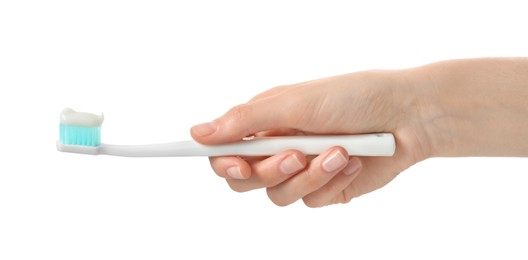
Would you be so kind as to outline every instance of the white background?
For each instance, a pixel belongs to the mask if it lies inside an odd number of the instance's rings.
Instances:
[[[528,224],[528,159],[488,158],[430,159],[409,169],[384,188],[346,204],[311,210],[300,203],[283,208],[273,205],[262,190],[242,194],[234,192],[212,172],[206,158],[162,158],[138,159],[86,156],[60,153],[55,150],[59,112],[67,105],[79,110],[106,113],[102,141],[114,143],[140,143],[188,140],[191,125],[216,118],[229,108],[271,87],[360,70],[407,68],[445,59],[493,56],[528,56],[528,15],[522,1],[304,1],[174,1],[13,1],[0,1],[0,112],[2,122],[0,152],[0,259],[219,259],[365,259],[528,258]]]

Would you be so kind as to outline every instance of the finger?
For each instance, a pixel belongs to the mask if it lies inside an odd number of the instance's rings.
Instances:
[[[359,174],[361,169],[361,162],[359,158],[355,157],[351,157],[347,165],[344,169],[325,185],[319,189],[307,195],[303,198],[304,203],[309,207],[320,207],[328,205],[333,204],[337,197],[344,196],[343,190],[350,185]]]
[[[396,167],[398,158],[393,157],[364,157],[361,159],[362,165],[361,174],[343,190],[343,196],[336,197],[332,204],[339,203],[348,203],[351,199],[373,191],[382,187],[388,183],[396,177],[402,169]]]
[[[306,115],[307,111],[303,106],[308,102],[299,102],[300,97],[297,95],[275,95],[275,96],[236,106],[219,118],[210,122],[197,125],[191,128],[191,135],[197,141],[204,144],[218,144],[241,140],[244,137],[266,130],[284,128],[300,128],[295,126],[308,117]]]
[[[246,161],[239,157],[210,157],[209,159],[212,168],[216,174],[220,177],[228,179],[248,179],[251,175],[251,167]]]
[[[306,167],[306,158],[301,152],[294,150],[289,150],[263,160],[254,162],[251,165],[251,177],[245,180],[235,179],[229,179],[227,180],[230,187],[234,190],[239,192],[243,192],[255,189],[274,186],[286,180]]]
[[[306,169],[280,184],[276,186],[267,189],[268,196],[274,203],[280,206],[286,206],[311,193],[319,189],[327,183],[339,172],[345,168],[348,162],[348,156],[345,150],[341,147],[333,147],[314,159]]]

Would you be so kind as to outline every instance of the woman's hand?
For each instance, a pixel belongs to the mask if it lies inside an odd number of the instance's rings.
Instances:
[[[392,157],[351,157],[341,147],[331,147],[319,156],[306,156],[298,151],[291,150],[266,158],[216,157],[210,159],[212,167],[219,176],[225,178],[232,189],[241,192],[266,187],[269,198],[276,204],[282,206],[290,204],[302,198],[306,206],[317,207],[337,203],[345,203],[356,197],[382,187],[411,165],[432,156],[511,155],[512,149],[504,146],[507,142],[500,136],[520,133],[511,129],[517,124],[527,124],[528,109],[524,100],[518,96],[527,97],[526,74],[519,82],[501,78],[503,69],[515,74],[503,66],[510,66],[527,73],[526,59],[516,60],[503,60],[483,59],[478,60],[444,62],[413,69],[394,71],[371,71],[355,73],[274,88],[256,96],[247,103],[235,107],[219,118],[211,122],[195,126],[190,130],[194,140],[204,144],[216,144],[238,141],[247,136],[344,134],[392,132],[396,140],[396,154]],[[528,138],[523,138],[515,154],[528,156]],[[496,84],[504,82],[515,87],[500,90]],[[495,118],[501,126],[488,121]],[[493,97],[501,97],[501,102],[495,102]],[[508,112],[510,107],[515,108],[515,112]],[[470,132],[480,129],[478,134]]]
[[[399,173],[411,165],[426,158],[430,154],[427,138],[420,123],[418,112],[413,106],[415,98],[409,94],[411,89],[404,73],[392,71],[380,71],[378,72],[362,72],[317,80],[294,85],[277,87],[258,95],[247,103],[235,107],[219,118],[211,122],[196,126],[191,129],[192,136],[200,143],[215,144],[237,141],[247,136],[341,134],[393,132],[397,141],[396,154],[392,157],[350,157],[342,147],[331,147],[321,155],[306,157],[298,151],[287,151],[268,158],[221,157],[211,158],[211,164],[215,172],[221,177],[225,178],[232,189],[236,191],[247,191],[265,187],[270,198],[277,205],[288,205],[302,198],[309,207],[317,207],[330,204],[347,202],[353,198],[381,187],[393,179]]]

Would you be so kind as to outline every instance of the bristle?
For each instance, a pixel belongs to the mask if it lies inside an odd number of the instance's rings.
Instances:
[[[92,146],[99,146],[101,137],[100,132],[101,127],[97,126],[98,127],[89,127],[70,125],[66,125],[60,124],[60,143],[69,145]]]

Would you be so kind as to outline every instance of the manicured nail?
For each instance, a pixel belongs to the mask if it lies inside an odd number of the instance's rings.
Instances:
[[[295,154],[292,154],[283,159],[279,166],[281,172],[287,175],[292,174],[302,169],[303,165],[300,161]]]
[[[357,158],[354,157],[350,159],[347,165],[342,171],[345,175],[351,175],[357,172],[358,172],[361,167],[361,161]]]
[[[348,161],[346,157],[339,151],[336,151],[330,155],[323,161],[322,166],[325,171],[329,173],[333,173],[334,172],[340,168],[346,165]]]
[[[240,167],[236,166],[235,166],[228,168],[226,171],[229,176],[235,179],[242,179],[244,178],[241,172]]]
[[[213,134],[217,129],[218,128],[217,124],[213,121],[212,122],[204,123],[194,126],[193,129],[196,134],[203,137]]]

